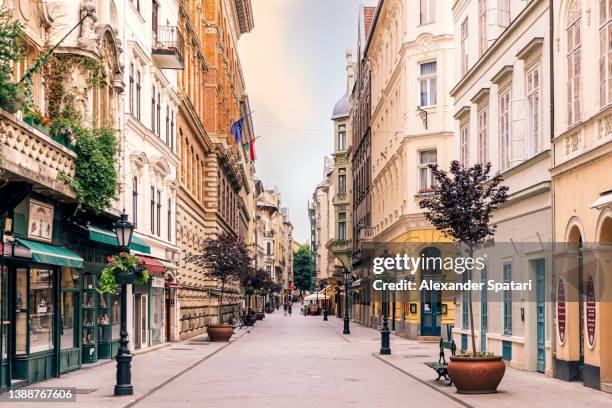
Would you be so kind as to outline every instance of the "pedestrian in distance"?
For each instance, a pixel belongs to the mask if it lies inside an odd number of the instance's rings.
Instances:
[[[291,316],[292,312],[292,304],[290,303],[289,302],[288,309],[289,316]]]
[[[284,316],[287,316],[288,310],[288,304],[286,301],[283,306],[284,310]]]

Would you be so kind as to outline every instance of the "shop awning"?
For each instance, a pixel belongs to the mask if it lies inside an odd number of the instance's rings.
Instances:
[[[159,260],[164,267],[169,270],[177,270],[178,268],[178,266],[171,262],[161,259],[159,259]]]
[[[88,225],[89,237],[90,240],[102,243],[109,245],[118,246],[118,242],[114,231],[109,230],[92,225]],[[150,254],[150,248],[143,239],[135,235],[132,235],[131,244],[130,242],[129,248],[137,251],[145,253]]]
[[[82,268],[84,259],[79,256],[70,250],[64,247],[60,247],[24,239],[17,238],[16,242],[28,249],[33,260],[40,263],[62,266],[77,268]]]
[[[165,271],[165,267],[160,260],[154,258],[143,256],[138,256],[138,258],[141,264],[145,266],[148,271],[151,272],[164,273]]]

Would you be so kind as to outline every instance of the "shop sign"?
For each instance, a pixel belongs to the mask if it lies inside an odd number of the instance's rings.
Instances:
[[[586,304],[586,316],[587,338],[589,347],[593,347],[595,341],[596,319],[596,301],[594,283],[593,277],[594,276],[590,275],[587,283]]]
[[[559,279],[558,291],[557,296],[557,314],[558,326],[559,338],[562,345],[565,341],[566,329],[566,305],[565,290],[564,286],[563,279]]]
[[[158,288],[164,288],[164,284],[165,282],[164,278],[155,276],[153,276],[151,282],[151,287]]]
[[[29,207],[28,232],[28,238],[39,240],[47,242],[51,242],[52,240],[53,227],[54,209],[53,205],[34,200],[30,200]]]

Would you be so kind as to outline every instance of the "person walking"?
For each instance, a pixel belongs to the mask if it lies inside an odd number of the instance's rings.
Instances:
[[[290,303],[289,302],[288,309],[289,316],[291,316],[292,312],[292,304]]]
[[[283,306],[284,310],[284,316],[287,316],[288,310],[288,303],[285,301]]]

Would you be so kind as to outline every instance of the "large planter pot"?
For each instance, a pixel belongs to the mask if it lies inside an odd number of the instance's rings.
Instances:
[[[501,356],[485,357],[469,357],[451,356],[448,365],[448,373],[450,378],[455,385],[458,393],[465,394],[482,394],[495,393],[504,375],[506,366]]]
[[[139,276],[135,273],[125,272],[116,272],[115,275],[115,279],[118,285],[119,284],[131,284],[135,282],[138,277]]]
[[[207,332],[211,342],[228,342],[233,334],[233,330],[232,326],[228,325],[209,325],[207,328]]]

